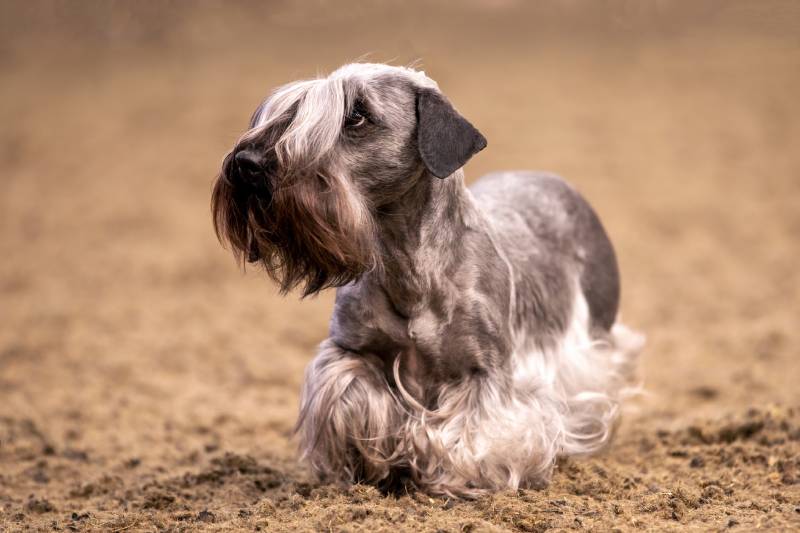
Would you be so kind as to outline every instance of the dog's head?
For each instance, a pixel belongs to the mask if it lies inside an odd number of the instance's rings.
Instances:
[[[261,263],[285,292],[302,283],[305,295],[353,281],[377,264],[373,212],[400,197],[421,179],[446,178],[466,163],[469,158],[487,145],[483,136],[451,107],[434,82],[421,73],[410,69],[377,64],[349,64],[325,78],[290,83],[276,90],[254,113],[249,128],[226,158],[214,187],[212,205],[216,232],[222,241],[227,241],[239,259]]]

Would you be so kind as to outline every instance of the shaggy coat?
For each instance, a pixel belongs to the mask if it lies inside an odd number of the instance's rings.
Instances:
[[[372,64],[350,64],[323,78],[292,83],[278,89],[254,112],[249,129],[226,158],[213,192],[212,206],[217,234],[241,260],[261,264],[285,292],[299,286],[305,296],[329,287],[339,287],[329,333],[306,372],[297,427],[302,455],[320,480],[336,482],[369,482],[386,488],[409,483],[435,495],[472,496],[484,491],[546,484],[558,456],[599,451],[611,437],[643,338],[618,323],[619,275],[613,248],[595,212],[574,189],[555,175],[530,172],[491,173],[467,189],[461,167],[487,144],[483,136],[453,108],[431,79],[411,69]]]

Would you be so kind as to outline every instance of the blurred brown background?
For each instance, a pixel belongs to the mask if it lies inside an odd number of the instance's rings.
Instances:
[[[543,531],[549,528],[642,529],[800,528],[800,329],[800,4],[789,1],[480,1],[454,2],[10,1],[0,4],[0,449],[0,529],[159,530],[349,530]],[[213,236],[208,205],[213,176],[258,102],[275,85],[329,71],[354,59],[420,65],[485,136],[490,146],[466,167],[471,180],[490,170],[532,168],[558,172],[575,184],[596,207],[616,245],[623,274],[624,321],[650,335],[641,370],[647,393],[625,417],[615,446],[600,457],[562,462],[549,489],[496,495],[471,503],[446,502],[416,495],[387,499],[368,487],[348,490],[313,485],[295,461],[291,438],[302,371],[326,333],[333,292],[302,302],[294,295],[282,299],[261,272],[241,273]]]

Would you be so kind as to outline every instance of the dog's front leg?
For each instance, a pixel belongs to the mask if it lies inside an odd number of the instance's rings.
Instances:
[[[328,339],[320,345],[317,355],[307,368],[301,396],[300,413],[296,429],[299,436],[301,454],[317,477],[323,481],[351,483],[362,482],[377,483],[388,478],[393,465],[398,459],[398,430],[402,421],[400,404],[391,392],[383,371],[383,363],[374,356],[352,352],[339,347],[332,340]]]

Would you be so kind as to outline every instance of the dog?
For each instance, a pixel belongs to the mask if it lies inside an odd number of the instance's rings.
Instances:
[[[493,172],[466,188],[462,166],[488,144],[483,135],[453,107],[434,81],[418,70],[381,64],[352,63],[324,77],[291,83],[278,88],[254,111],[249,128],[226,157],[212,191],[212,210],[216,233],[241,262],[259,263],[284,293],[299,287],[305,297],[336,286],[336,297],[329,335],[306,370],[296,430],[303,459],[321,482],[374,484],[380,487],[411,486],[436,496],[471,497],[490,491],[547,485],[559,456],[588,454],[604,448],[613,434],[621,402],[628,392],[643,337],[617,322],[620,287],[616,254],[596,213],[572,187],[555,175],[531,172]]]

